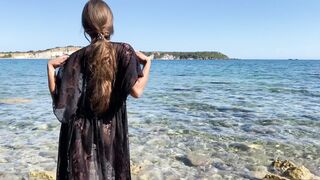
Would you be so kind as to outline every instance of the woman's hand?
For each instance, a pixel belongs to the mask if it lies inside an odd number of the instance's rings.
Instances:
[[[149,56],[147,56],[141,52],[140,51],[136,51],[136,54],[139,59],[139,62],[142,64],[146,64],[149,60],[150,62],[152,58],[153,60],[153,55]]]
[[[63,55],[59,57],[48,61],[48,65],[51,65],[54,69],[59,67],[63,65],[68,58],[69,56],[67,55]]]

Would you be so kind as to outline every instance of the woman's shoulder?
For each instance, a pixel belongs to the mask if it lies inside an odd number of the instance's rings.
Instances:
[[[81,60],[85,55],[86,52],[88,48],[88,46],[84,47],[83,47],[77,50],[70,54],[68,59],[67,59],[65,64],[62,66],[64,70],[65,69],[74,69],[79,67],[81,62]]]
[[[116,53],[117,61],[124,66],[125,66],[129,63],[130,59],[135,56],[135,51],[131,45],[127,43],[121,42],[111,42],[115,48]]]
[[[83,47],[75,51],[71,54],[69,56],[70,59],[73,59],[78,57],[78,58],[83,56],[86,52],[87,50],[88,52],[88,46],[84,46],[86,47]]]
[[[134,50],[132,46],[128,43],[122,42],[111,42],[115,48],[116,48],[117,52],[123,52],[121,53],[126,52],[134,52]]]

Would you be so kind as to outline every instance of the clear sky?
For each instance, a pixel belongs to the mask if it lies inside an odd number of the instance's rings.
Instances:
[[[107,2],[113,10],[115,21],[115,33],[113,37],[113,41],[129,42],[136,50],[151,51],[219,51],[235,58],[270,58],[274,59],[281,58],[320,59],[320,0],[195,0],[108,0]],[[81,12],[86,0],[8,0],[0,0],[1,34],[0,51],[14,51],[37,50],[60,46],[73,45],[85,46],[89,42],[84,38],[81,23]]]

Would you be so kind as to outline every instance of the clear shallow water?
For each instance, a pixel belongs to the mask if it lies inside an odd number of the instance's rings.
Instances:
[[[315,174],[320,176],[320,61],[294,61],[254,60],[240,61],[153,61],[151,77],[143,98],[136,100],[130,97],[128,102],[130,145],[133,177],[163,179],[177,179],[181,178],[192,179],[198,178],[225,179],[252,179],[265,173],[271,159],[279,158],[293,160],[296,164],[305,166]],[[0,60],[0,173],[12,174],[16,177],[25,177],[31,171],[55,171],[59,128],[59,124],[52,113],[50,96],[47,89],[46,60]],[[32,100],[30,102],[18,103],[7,99],[20,98]]]

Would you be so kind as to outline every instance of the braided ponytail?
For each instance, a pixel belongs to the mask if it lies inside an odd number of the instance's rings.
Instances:
[[[113,33],[113,16],[111,11],[107,4],[101,0],[90,0],[85,6],[82,15],[82,24],[84,28],[86,33],[91,37],[91,51],[88,57],[88,68],[90,77],[88,83],[88,87],[91,93],[89,94],[90,106],[92,110],[96,113],[102,113],[106,111],[109,107],[110,100],[114,79],[115,81],[116,66],[115,53],[114,49],[112,45],[109,41],[110,37]]]

